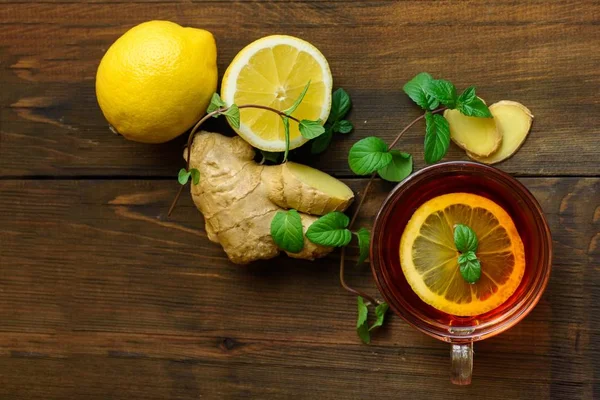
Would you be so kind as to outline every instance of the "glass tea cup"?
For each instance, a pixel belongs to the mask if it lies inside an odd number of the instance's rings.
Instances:
[[[415,328],[435,338],[451,344],[451,379],[454,384],[465,385],[471,382],[473,363],[473,343],[496,335],[512,327],[526,316],[538,302],[548,282],[552,260],[552,245],[551,234],[541,208],[535,198],[520,182],[496,168],[478,163],[457,161],[437,164],[423,169],[408,178],[394,188],[383,203],[376,217],[372,232],[370,254],[373,275],[380,292],[393,311]],[[447,314],[424,303],[412,290],[405,278],[400,264],[399,253],[400,238],[408,221],[419,206],[430,199],[444,194],[466,192],[486,197],[500,205],[513,219],[524,245],[526,261],[524,276],[517,289],[507,301],[487,313],[470,317],[463,317]]]

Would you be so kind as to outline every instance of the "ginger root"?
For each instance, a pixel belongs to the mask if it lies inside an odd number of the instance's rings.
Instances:
[[[482,157],[487,157],[498,149],[502,140],[502,136],[497,127],[494,118],[487,118],[469,117],[462,114],[456,109],[444,111],[444,116],[449,123],[451,139],[460,147],[474,155]]]
[[[191,149],[190,167],[200,171],[200,184],[191,186],[191,192],[194,203],[204,216],[207,235],[210,240],[221,245],[231,261],[237,264],[246,264],[256,260],[273,258],[281,252],[272,239],[270,233],[270,226],[273,216],[281,209],[294,208],[300,213],[304,231],[318,218],[312,215],[322,215],[332,211],[344,211],[351,203],[354,197],[352,190],[342,182],[316,169],[292,162],[271,166],[260,165],[254,161],[255,153],[252,147],[240,137],[229,138],[216,133],[200,132],[195,136]],[[311,260],[328,255],[334,248],[317,245],[304,238],[304,249],[297,253],[285,252],[291,257]]]
[[[502,161],[512,156],[521,147],[529,133],[533,118],[531,111],[522,104],[512,101],[505,100],[492,104],[489,109],[493,116],[498,130],[502,136],[502,141],[500,147],[493,153],[485,158],[471,152],[467,151],[467,155],[474,160],[487,164],[494,164]]]

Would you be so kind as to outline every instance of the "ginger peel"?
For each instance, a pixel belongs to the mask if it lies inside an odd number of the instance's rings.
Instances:
[[[281,252],[270,236],[270,226],[272,218],[279,210],[293,208],[300,213],[304,231],[318,218],[313,215],[322,215],[332,211],[344,211],[351,203],[354,197],[352,190],[340,181],[320,171],[304,165],[288,162],[280,165],[266,166],[260,165],[254,161],[255,152],[251,146],[238,136],[231,138],[215,133],[201,132],[195,136],[191,146],[190,167],[198,169],[201,177],[199,185],[191,185],[191,192],[194,203],[204,216],[207,235],[210,240],[221,245],[231,261],[238,264],[245,264],[257,260],[274,258]],[[305,238],[303,250],[298,253],[285,252],[291,257],[311,260],[329,254],[334,248],[314,244]]]

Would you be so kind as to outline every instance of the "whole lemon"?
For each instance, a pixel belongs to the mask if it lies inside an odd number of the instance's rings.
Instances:
[[[167,21],[149,21],[134,27],[121,36],[108,50],[102,59],[97,72],[96,81],[96,92],[99,105],[105,117],[115,130],[128,139],[146,143],[161,143],[172,139],[189,129],[204,113],[217,86],[216,43],[211,33],[205,30],[186,27]]]

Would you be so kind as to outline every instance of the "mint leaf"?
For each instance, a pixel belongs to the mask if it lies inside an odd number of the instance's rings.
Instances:
[[[285,142],[285,148],[283,161],[286,162],[288,157],[290,144],[290,135],[289,118],[285,117],[282,116],[282,121],[284,126]]]
[[[331,127],[326,126],[323,134],[319,136],[311,142],[311,154],[319,154],[326,150],[332,140],[333,134]]]
[[[200,180],[200,173],[198,169],[194,168],[192,168],[189,172],[191,175],[193,184],[196,185],[198,185]]]
[[[232,104],[227,110],[221,113],[225,115],[227,120],[232,127],[238,129],[240,126],[240,112],[238,107],[236,104]]]
[[[446,106],[451,109],[455,107],[457,100],[457,95],[455,86],[451,82],[441,79],[436,80],[431,80],[425,89],[426,93],[430,96],[437,100],[442,104]]]
[[[350,133],[353,129],[353,126],[351,122],[347,120],[338,120],[340,121],[336,121],[333,125],[333,130],[334,132],[338,132],[344,134]]]
[[[378,174],[382,179],[393,182],[399,182],[409,176],[412,171],[413,165],[412,155],[395,150],[391,150],[392,160],[388,165],[378,170]]]
[[[459,97],[457,101],[457,104],[467,104],[473,101],[477,98],[474,85],[464,90]]]
[[[272,219],[270,229],[271,235],[274,241],[280,249],[293,253],[297,253],[301,251],[304,245],[303,228],[301,218],[297,211],[293,209],[286,211],[278,211]]]
[[[389,308],[389,306],[387,303],[383,302],[378,305],[377,306],[375,310],[376,318],[375,323],[369,328],[369,332],[370,331],[383,325],[385,317],[385,315]]]
[[[475,87],[469,87],[460,95],[457,101],[456,107],[463,115],[475,117],[490,118],[494,118],[486,105],[481,99],[477,97],[475,91]]]
[[[181,168],[178,173],[178,181],[181,185],[185,185],[188,181],[191,175],[191,172],[187,171],[185,168]]]
[[[306,232],[306,237],[313,243],[324,246],[339,247],[346,246],[350,241],[352,236],[351,231],[347,229],[350,219],[343,213],[335,211],[324,215],[310,225]]]
[[[424,157],[427,163],[434,163],[442,159],[448,150],[450,139],[450,131],[448,121],[442,116],[428,112],[427,112],[425,113],[426,127],[426,131],[424,145]]]
[[[462,253],[471,252],[476,252],[478,247],[478,241],[477,237],[475,233],[469,226],[462,224],[458,224],[454,226],[454,239],[455,245],[458,251]]]
[[[364,299],[360,296],[358,296],[357,301],[358,308],[357,327],[357,333],[361,340],[366,344],[370,344],[370,336],[367,319],[368,317],[368,308],[364,301]]]
[[[360,140],[353,145],[349,152],[348,160],[351,170],[358,175],[366,175],[376,171],[386,166],[392,162],[392,155],[388,150],[388,146],[384,141],[377,137],[372,136]]]
[[[438,107],[439,101],[428,94],[426,90],[429,84],[434,79],[427,73],[424,72],[417,75],[411,80],[404,85],[403,90],[417,105],[426,110],[432,110]]]
[[[361,264],[369,257],[370,245],[370,231],[364,228],[360,228],[355,234],[358,240],[359,248],[359,257],[357,262],[357,266]]]
[[[478,259],[475,252],[471,251],[469,251],[459,255],[458,260],[459,264],[465,263],[469,261],[473,261],[478,260]]]
[[[290,115],[296,110],[301,103],[306,94],[311,82],[310,79],[299,96],[292,105],[292,106],[287,109],[283,110],[284,114]]]
[[[350,97],[346,91],[342,88],[338,88],[332,95],[332,101],[331,110],[328,119],[328,121],[333,123],[339,120],[345,116],[348,112],[351,107],[351,101]]]
[[[262,162],[267,161],[269,161],[275,163],[279,163],[280,158],[281,158],[283,153],[279,152],[273,152],[262,150],[260,150],[263,160]]]
[[[470,251],[460,255],[458,259],[459,265],[459,269],[462,276],[466,281],[472,284],[476,282],[480,279],[481,275],[481,266],[480,262],[476,256],[474,252]]]
[[[318,137],[324,133],[326,129],[322,125],[321,120],[313,121],[304,119],[300,121],[299,125],[299,129],[302,136],[308,139],[313,139]]]
[[[213,93],[211,100],[206,112],[209,113],[213,112],[217,110],[226,106],[226,104],[220,97],[218,93]],[[212,117],[218,117],[218,114],[217,114]]]

